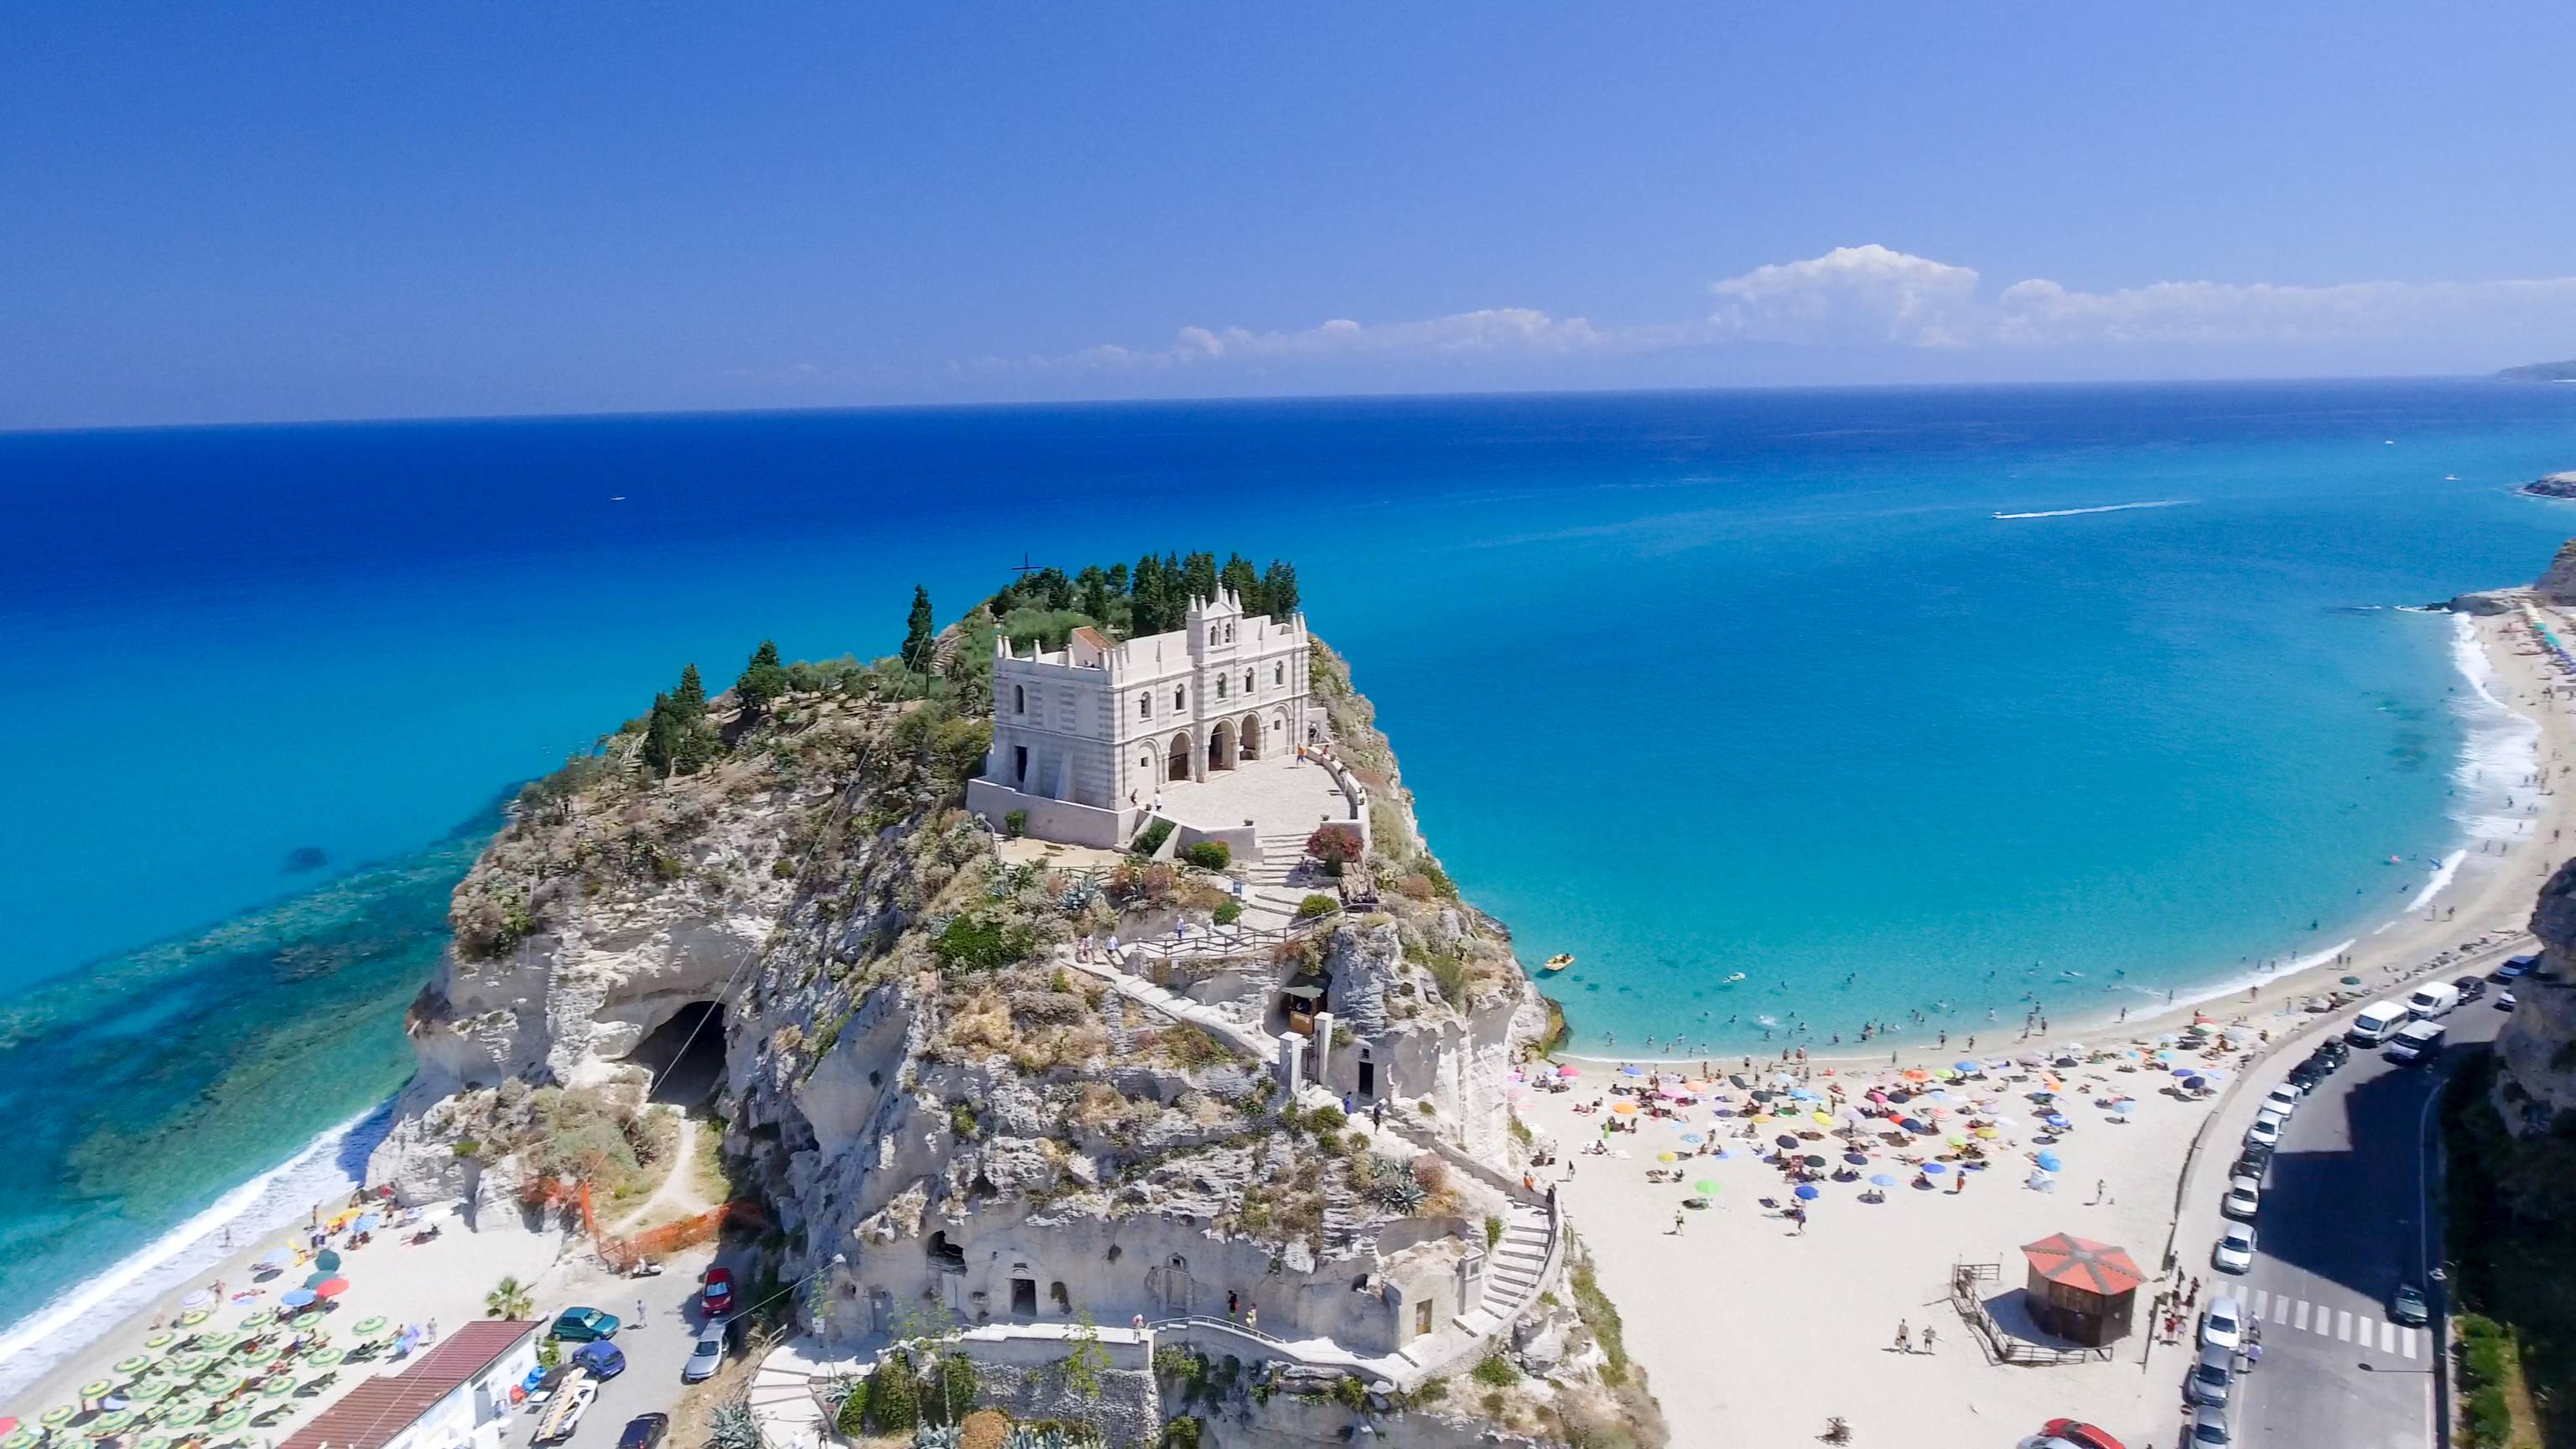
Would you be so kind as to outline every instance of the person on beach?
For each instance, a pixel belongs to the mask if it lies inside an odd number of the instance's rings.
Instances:
[[[1921,1352],[1928,1354],[1933,1352],[1935,1343],[1935,1331],[1931,1325],[1927,1325],[1921,1335]]]
[[[1901,1353],[1909,1353],[1911,1349],[1911,1334],[1910,1327],[1904,1320],[1900,1320],[1895,1339],[1896,1350]]]
[[[632,1326],[639,1328],[644,1326],[647,1314],[645,1301],[639,1297],[636,1303]]]

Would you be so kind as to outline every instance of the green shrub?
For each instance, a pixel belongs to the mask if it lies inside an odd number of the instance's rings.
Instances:
[[[1178,1416],[1165,1423],[1159,1443],[1161,1449],[1199,1449],[1203,1441],[1204,1422],[1196,1417]]]
[[[1484,1219],[1484,1229],[1488,1244],[1489,1250],[1495,1248],[1503,1238],[1505,1230],[1505,1222],[1501,1216],[1488,1214]]]
[[[1174,822],[1166,819],[1157,819],[1149,823],[1134,839],[1130,847],[1133,853],[1144,856],[1152,856],[1175,829]]]
[[[1365,1405],[1367,1394],[1366,1384],[1355,1376],[1345,1375],[1335,1381],[1332,1394],[1336,1401],[1351,1409],[1359,1409]]]
[[[978,1375],[974,1362],[962,1354],[948,1353],[939,1357],[936,1375],[939,1416],[945,1423],[960,1424],[972,1408],[978,1387]]]
[[[1243,913],[1243,907],[1238,901],[1228,900],[1218,904],[1213,913],[1214,922],[1218,925],[1230,925],[1238,922]]]
[[[1598,1285],[1593,1267],[1588,1259],[1577,1264],[1571,1278],[1578,1314],[1602,1349],[1605,1360],[1599,1371],[1603,1384],[1615,1388],[1627,1382],[1629,1361],[1624,1347],[1623,1326],[1618,1311]]]
[[[1338,901],[1334,897],[1321,893],[1310,893],[1302,899],[1295,914],[1297,920],[1315,919],[1333,913],[1339,909]]]
[[[869,1428],[878,1433],[907,1434],[919,1423],[920,1409],[916,1370],[908,1354],[899,1351],[888,1356],[875,1371],[866,1409]]]
[[[844,1435],[855,1439],[865,1434],[871,1379],[861,1378],[852,1384],[841,1405],[836,1418],[836,1427]]]
[[[1204,870],[1223,871],[1231,865],[1231,848],[1223,841],[1201,841],[1184,847],[1180,853],[1185,862]]]
[[[952,1105],[949,1116],[952,1133],[962,1139],[973,1139],[977,1135],[979,1124],[978,1117],[970,1103],[959,1102]]]
[[[1004,821],[1005,829],[1009,837],[1016,838],[1025,835],[1028,819],[1028,811],[1024,809],[1015,809],[1005,813]]]
[[[1341,1130],[1347,1123],[1347,1117],[1339,1107],[1328,1104],[1316,1106],[1303,1119],[1306,1126],[1317,1133],[1334,1132]]]
[[[1471,1370],[1471,1376],[1478,1382],[1497,1388],[1507,1387],[1518,1382],[1521,1376],[1519,1370],[1498,1351],[1487,1355]]]
[[[1037,933],[1025,923],[1004,921],[984,912],[968,911],[954,917],[932,941],[933,950],[945,964],[965,970],[993,969],[1023,960],[1037,948]]]

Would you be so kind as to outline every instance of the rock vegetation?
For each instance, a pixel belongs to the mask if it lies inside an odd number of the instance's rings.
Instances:
[[[731,1178],[764,1208],[780,1280],[801,1279],[804,1326],[829,1343],[877,1342],[983,1324],[1239,1318],[1286,1338],[1336,1343],[1355,1362],[1397,1365],[1476,1306],[1490,1241],[1514,1206],[1523,1147],[1506,1108],[1507,1076],[1549,1023],[1499,924],[1465,903],[1420,836],[1391,751],[1339,658],[1317,645],[1314,673],[1338,754],[1371,788],[1375,902],[1323,914],[1282,938],[1154,969],[1194,1016],[1156,1009],[1075,955],[1074,942],[1211,928],[1230,897],[1222,873],[1137,859],[1099,872],[1003,861],[993,827],[959,806],[990,735],[957,635],[1004,626],[979,607],[929,667],[782,665],[765,649],[738,690],[706,700],[691,673],[645,715],[527,791],[453,898],[454,945],[409,1015],[420,1067],[370,1173],[413,1200],[463,1196],[482,1214],[650,1179],[669,1145],[646,1102],[704,1074]],[[1510,1382],[1402,1390],[1378,1372],[1325,1375],[1213,1353],[1174,1398],[1173,1375],[1134,1373],[1162,1418],[1201,1417],[1209,1444],[1338,1442],[1359,1422],[1406,1443],[1660,1443],[1651,1398],[1577,1305],[1533,1300],[1489,1351]],[[1285,1025],[1281,986],[1304,981],[1333,1017],[1325,1091],[1291,1100],[1274,1046]],[[1062,1409],[1029,1371],[988,1364],[989,1403],[1015,1415]],[[1378,1130],[1327,1104],[1366,1070],[1390,1122]],[[1127,1443],[1146,1437],[1125,1411],[1094,1426]]]

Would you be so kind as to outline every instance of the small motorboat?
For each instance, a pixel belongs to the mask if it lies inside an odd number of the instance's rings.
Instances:
[[[1550,973],[1559,972],[1571,966],[1575,959],[1571,953],[1561,953],[1547,959],[1543,964],[1543,969]]]
[[[1726,976],[1722,984],[1733,984],[1741,982],[1747,979],[1747,973],[1739,971]]]

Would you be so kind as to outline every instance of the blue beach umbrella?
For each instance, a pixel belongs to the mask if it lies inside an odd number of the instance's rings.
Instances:
[[[2034,1157],[2037,1165],[2045,1171],[2054,1172],[2062,1170],[2061,1160],[2055,1152],[2043,1150]]]
[[[281,1305],[290,1308],[300,1308],[315,1302],[316,1296],[309,1288],[297,1288],[281,1295],[280,1300]]]
[[[1641,1069],[1632,1065],[1620,1067],[1619,1072],[1622,1076],[1639,1077],[1645,1075]]]
[[[1683,1142],[1696,1145],[1704,1141],[1702,1134],[1696,1133],[1683,1133],[1679,1139]]]
[[[2123,1099],[2114,1103],[2112,1110],[2117,1114],[2126,1115],[2134,1110],[2136,1104],[2133,1100]]]
[[[2061,1114],[2051,1113],[2042,1119],[2045,1124],[2053,1128],[2064,1128],[2071,1125],[2071,1121]]]
[[[1800,1184],[1794,1189],[1794,1194],[1798,1199],[1810,1201],[1815,1200],[1821,1196],[1820,1190],[1812,1184]]]
[[[1922,1165],[1920,1170],[1927,1175],[1940,1175],[1945,1173],[1949,1170],[1945,1164],[1938,1162],[1931,1162]]]
[[[1843,1155],[1843,1159],[1847,1164],[1855,1166],[1866,1166],[1869,1160],[1864,1154],[1857,1152],[1848,1152]]]
[[[1955,1070],[1963,1074],[1974,1074],[1980,1070],[1980,1066],[1978,1062],[1972,1059],[1961,1059],[1953,1064]]]
[[[1889,1174],[1881,1173],[1871,1176],[1868,1180],[1872,1185],[1880,1187],[1895,1186],[1896,1178]]]

